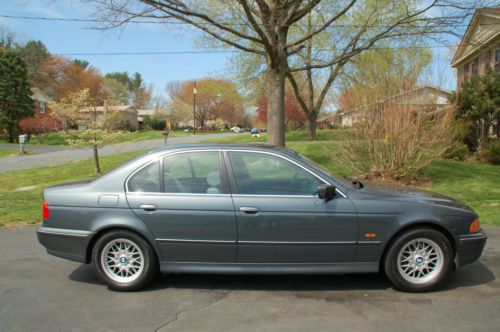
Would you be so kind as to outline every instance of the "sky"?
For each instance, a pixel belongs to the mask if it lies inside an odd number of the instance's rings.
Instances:
[[[197,35],[196,31],[174,31],[159,24],[133,24],[109,31],[103,31],[92,29],[91,23],[32,20],[4,18],[0,17],[0,25],[13,31],[19,41],[41,40],[53,54],[103,53],[110,52],[131,52],[200,51],[193,43]],[[146,82],[154,84],[156,94],[166,96],[164,89],[167,83],[174,80],[199,79],[210,75],[219,76],[228,75],[230,54],[213,54],[199,53],[197,54],[128,55],[76,55],[67,57],[87,60],[93,66],[100,69],[103,74],[116,71],[140,72]],[[78,0],[0,0],[0,15],[60,18],[74,18],[87,19],[92,18],[92,9]],[[435,84],[450,90],[455,89],[455,74],[449,64],[451,58],[449,50],[442,48],[433,49],[434,57],[432,68],[432,77],[428,83]]]
[[[201,51],[194,46],[193,42],[197,35],[194,31],[181,32],[169,30],[157,24],[132,24],[124,28],[120,28],[109,31],[103,31],[92,29],[91,23],[83,22],[67,22],[0,18],[0,25],[7,28],[15,34],[17,39],[25,42],[29,40],[41,40],[52,54],[98,53],[113,52],[149,52],[178,51]],[[118,55],[102,56],[79,55],[67,57],[88,60],[92,66],[100,69],[103,74],[116,71],[140,72],[147,83],[154,83],[156,93],[163,93],[167,82],[174,80],[182,80],[203,78],[209,75],[221,75],[228,69],[230,54],[169,54],[167,55]],[[91,12],[80,1],[60,0],[0,0],[0,14],[22,16],[60,18],[91,18]]]

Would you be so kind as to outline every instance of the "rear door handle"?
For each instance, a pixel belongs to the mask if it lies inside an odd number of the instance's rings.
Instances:
[[[144,210],[147,211],[155,211],[157,209],[156,205],[150,204],[141,204],[143,205],[139,205],[139,208]]]
[[[239,207],[241,208],[239,210],[241,214],[252,214],[254,215],[259,213],[261,211],[258,208],[254,207]]]

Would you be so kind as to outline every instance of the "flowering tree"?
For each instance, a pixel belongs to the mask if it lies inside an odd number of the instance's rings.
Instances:
[[[110,131],[101,129],[98,122],[98,116],[97,107],[100,103],[99,100],[92,97],[88,88],[71,94],[67,97],[62,98],[60,102],[53,105],[53,111],[52,116],[59,120],[65,120],[70,123],[76,124],[86,129],[80,131],[69,133],[65,133],[65,139],[68,144],[72,146],[92,146],[93,152],[94,163],[96,174],[101,172],[99,160],[98,148],[110,143],[114,141],[124,134],[119,131]]]

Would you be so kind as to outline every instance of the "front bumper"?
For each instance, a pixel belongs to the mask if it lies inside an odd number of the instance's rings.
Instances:
[[[92,231],[75,230],[55,228],[39,226],[36,231],[39,242],[46,248],[48,253],[56,256],[79,262],[85,263],[87,256],[87,246],[93,233]]]
[[[482,230],[479,233],[463,235],[456,237],[456,246],[457,250],[456,265],[461,266],[472,263],[479,259],[481,255],[487,240],[486,234]]]

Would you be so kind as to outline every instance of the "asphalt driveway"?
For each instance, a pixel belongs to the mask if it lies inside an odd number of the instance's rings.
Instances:
[[[160,278],[144,291],[133,293],[121,293],[110,291],[98,282],[89,266],[49,256],[37,242],[33,227],[14,229],[0,229],[0,331],[24,331],[109,330],[132,331],[176,330],[181,331],[281,331],[304,331],[359,330],[392,331],[417,330],[499,331],[500,324],[500,228],[486,228],[489,238],[484,254],[480,261],[454,272],[442,291],[424,294],[411,294],[394,291],[384,277],[376,275],[314,276],[258,276],[170,275]]]
[[[0,159],[0,172],[38,167],[65,163],[69,162],[93,157],[93,153],[91,148],[85,148],[53,147],[30,145],[25,149],[36,151],[37,154],[20,156],[18,155],[6,157]],[[100,156],[103,156],[136,151],[158,148],[164,146],[164,139],[159,140],[149,140],[111,145],[105,146],[99,150]],[[167,145],[176,144],[195,143],[208,139],[225,137],[236,134],[232,133],[222,133],[220,134],[207,134],[192,136],[174,137],[168,138]],[[0,145],[0,148],[8,147],[10,145]]]

